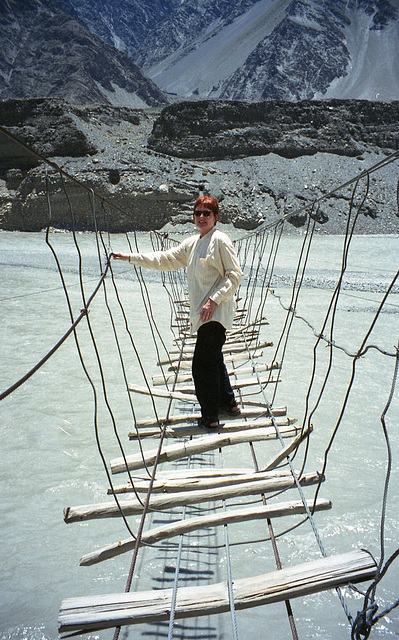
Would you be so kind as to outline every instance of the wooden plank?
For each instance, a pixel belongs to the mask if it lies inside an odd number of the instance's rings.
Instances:
[[[247,408],[252,407],[256,407],[260,410],[267,411],[269,406],[265,401],[257,400],[253,400],[246,398],[245,399],[245,407]]]
[[[254,473],[253,468],[222,468],[212,467],[190,468],[185,467],[178,469],[179,468],[158,471],[157,476],[157,480],[164,481],[185,480],[183,479],[189,480],[193,478],[197,479],[216,478],[222,478],[228,476],[245,476]],[[134,475],[132,479],[144,480],[148,482],[150,481],[150,477],[146,474],[142,475]]]
[[[226,351],[224,357],[224,361],[227,362],[234,360],[241,359],[249,359],[248,349],[237,348],[232,352],[229,350]],[[263,354],[262,347],[268,347],[273,346],[273,343],[261,343],[263,344],[258,346],[253,352],[251,350],[251,358],[259,357]],[[158,361],[157,366],[168,365],[174,362],[179,361],[180,357],[175,356],[164,360]],[[181,360],[184,361],[191,361],[192,359],[193,353],[183,353]]]
[[[233,598],[235,610],[240,610],[293,599],[351,583],[356,583],[371,580],[375,577],[377,570],[376,562],[366,550],[357,550],[346,553],[315,560],[292,567],[249,578],[233,579]],[[171,612],[173,589],[161,589],[149,591],[75,598],[64,600],[61,604],[58,621],[60,633],[97,631],[101,629],[133,624],[167,621]],[[222,613],[231,610],[226,582],[216,584],[191,587],[183,587],[177,590],[176,605],[174,614],[177,619]]]
[[[197,454],[228,446],[251,442],[255,442],[276,439],[276,431],[273,427],[269,428],[251,430],[224,435],[223,431],[219,434],[213,434],[180,443],[169,445],[163,448],[158,459],[159,463],[163,462],[176,460]],[[119,473],[126,471],[126,462],[130,470],[139,469],[144,467],[153,465],[158,455],[158,448],[149,450],[129,455],[124,458],[120,457],[112,460],[110,464],[112,474]],[[292,425],[287,427],[282,427],[280,431],[281,435],[290,436],[297,436],[298,430]]]
[[[175,300],[173,303],[173,304],[179,306],[177,305],[185,306],[189,307],[190,305],[189,299],[188,298],[184,298],[180,300]]]
[[[180,361],[178,360],[169,360],[157,363],[157,365],[169,365],[167,370],[174,370],[178,369],[185,370],[191,369],[192,363],[192,357],[190,356]],[[224,355],[224,362],[227,363],[231,362],[248,361],[250,360],[248,352],[244,353],[239,353],[231,355]],[[259,358],[263,356],[263,350],[251,352],[251,359],[255,359]]]
[[[278,427],[283,427],[292,425],[296,423],[297,419],[283,418],[277,418],[273,420],[270,418],[261,418],[254,421],[246,421],[237,418],[232,420],[230,416],[230,421],[224,423],[220,428],[211,430],[212,432],[228,434],[246,430],[253,430],[261,428],[274,426],[274,424]],[[163,431],[159,427],[152,429],[148,429],[140,433],[141,438],[160,438],[163,433],[165,438],[181,438],[191,436],[204,434],[204,429],[195,425],[174,426],[165,426]],[[139,436],[138,432],[129,432],[129,440],[137,440]],[[200,417],[197,414],[196,420]],[[218,417],[223,420],[222,416]]]
[[[167,384],[182,383],[192,381],[192,373],[183,373],[178,375],[172,374],[167,374],[163,375],[159,374],[152,376],[153,385],[156,386]],[[228,371],[229,376],[241,376],[249,374],[262,373],[262,372],[280,369],[280,364],[276,362],[270,365],[261,363],[255,367],[236,368]]]
[[[239,378],[230,380],[231,387],[234,389],[239,389],[257,385],[260,383],[262,385],[267,385],[265,384],[280,382],[281,380],[273,377],[269,374],[267,375],[259,376],[259,380],[255,375],[249,378]],[[194,385],[183,385],[176,387],[176,391],[183,393],[191,394],[195,393]]]
[[[313,425],[310,425],[296,436],[292,442],[285,447],[266,464],[262,471],[266,471],[274,468],[284,460],[290,453],[296,449],[303,440],[309,436],[313,429]]]
[[[253,473],[253,468],[224,468],[212,467],[190,468],[183,467],[185,468],[178,469],[162,470],[157,473],[157,478],[162,479],[166,479],[200,477],[204,478],[209,477],[237,475],[244,475]]]
[[[137,393],[141,395],[150,395],[152,396],[170,399],[181,400],[185,402],[190,402],[195,403],[197,401],[195,396],[177,391],[170,391],[162,389],[155,389],[152,387],[148,388],[140,385],[129,384],[128,387],[129,391],[133,393]]]
[[[201,529],[262,519],[269,519],[307,513],[305,506],[301,501],[288,501],[279,503],[226,511],[218,514],[197,517],[166,524],[148,531],[142,535],[140,546],[159,543],[158,542]],[[90,566],[133,550],[135,546],[135,538],[128,538],[81,557],[79,564],[83,566]],[[307,501],[307,506],[310,511],[322,511],[331,509],[332,505],[330,500],[319,498],[315,504],[313,500]]]
[[[223,353],[232,353],[244,351],[247,351],[246,347],[242,345],[242,342],[235,344],[230,345],[227,341],[223,347]],[[194,351],[195,345],[187,345],[184,349],[184,354],[192,354]],[[257,349],[262,349],[262,348],[271,346],[271,342],[262,342],[257,345]],[[171,350],[168,354],[179,357],[181,352],[180,350]]]
[[[266,318],[261,318],[261,319],[239,327],[235,326],[231,329],[226,332],[228,336],[232,335],[246,333],[247,331],[252,329],[256,327],[260,328],[261,326],[265,326],[269,325],[269,323]]]
[[[167,471],[159,471],[156,477],[156,481],[173,481],[190,481],[194,478],[195,480],[229,477],[234,476],[238,477],[247,475],[253,473],[252,469],[245,468],[241,469],[235,468],[217,468],[213,467],[201,468],[196,468],[190,469],[186,467],[182,469],[175,469]],[[131,485],[129,481],[124,485],[114,486],[114,493],[122,493],[131,492]],[[149,483],[151,478],[147,475],[143,476],[143,475],[138,476],[134,475],[132,480],[136,481]],[[113,493],[111,489],[108,489],[107,494],[109,495]]]
[[[224,500],[249,495],[260,495],[276,491],[294,488],[296,486],[294,480],[289,475],[285,477],[278,477],[257,482],[243,483],[227,487],[188,492],[182,492],[175,494],[151,495],[149,505],[151,510],[161,510],[170,509],[187,505]],[[116,503],[114,501],[93,505],[82,505],[74,507],[68,507],[64,509],[64,519],[65,523],[79,522],[94,519],[120,517],[120,511]],[[141,514],[143,510],[143,503],[135,498],[119,502],[125,516]],[[314,485],[325,479],[318,472],[303,475],[299,481],[302,486]]]
[[[233,325],[232,329],[226,331],[227,339],[239,335],[239,336],[255,334],[259,335],[260,327],[269,325],[269,322],[264,318],[260,320],[245,325],[238,322],[238,320],[243,319],[244,315],[239,316],[241,317],[236,317]],[[187,328],[187,330],[179,332],[181,339],[195,341]]]
[[[166,423],[169,424],[174,424],[183,423],[189,421],[196,420],[200,417],[200,413],[192,413],[188,414],[182,414],[169,416],[167,420],[163,417],[159,416],[159,421],[156,421],[154,418],[145,420],[137,421],[136,425],[138,429],[157,427]],[[266,409],[264,407],[252,408],[246,408],[242,409],[240,418],[259,417],[265,415]],[[287,406],[283,407],[272,407],[272,414],[276,417],[281,416],[285,416],[287,412]]]
[[[226,342],[228,343],[233,340],[237,337],[243,337],[247,338],[252,341],[255,337],[255,339],[259,337],[259,329],[252,329],[243,332],[241,331],[226,332],[226,337],[227,335]],[[189,336],[191,337],[182,338],[180,337],[174,338],[173,343],[181,348],[182,344],[196,344],[196,336]]]
[[[152,491],[156,493],[174,493],[184,491],[202,490],[212,488],[225,486],[247,482],[257,482],[261,480],[279,477],[286,477],[290,474],[285,470],[268,470],[270,471],[254,472],[251,471],[244,474],[219,474],[211,476],[188,475],[184,477],[156,478],[153,482]],[[133,478],[134,488],[130,482],[119,486],[115,486],[107,491],[107,495],[126,493],[132,493],[134,490],[139,493],[147,492],[150,480],[148,476],[147,477]]]
[[[234,344],[241,344],[246,341],[250,343],[259,338],[259,331],[252,331],[250,332],[246,332],[243,336],[241,333],[237,333],[234,335],[227,335],[226,341],[224,347]],[[178,354],[183,349],[187,347],[191,347],[195,346],[196,342],[196,336],[192,337],[184,338],[179,337],[174,339],[173,343],[178,347]]]
[[[187,396],[195,396],[194,385],[179,386],[174,390],[166,390],[129,383],[128,388],[130,392],[138,393],[142,395],[151,395],[153,396],[180,399],[176,394]],[[271,374],[260,377],[259,380],[255,376],[251,378],[240,380],[230,380],[232,389],[239,389],[257,385],[260,383],[262,385],[275,384],[281,381],[281,379],[272,377]]]

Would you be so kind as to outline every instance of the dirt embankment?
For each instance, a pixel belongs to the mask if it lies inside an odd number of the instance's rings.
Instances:
[[[221,220],[249,230],[286,218],[285,233],[300,233],[307,221],[311,203],[317,203],[311,210],[319,232],[343,234],[351,211],[361,204],[357,233],[398,233],[396,193],[398,160],[360,181],[353,198],[353,186],[338,188],[348,181],[355,180],[366,170],[395,153],[399,138],[399,102],[375,103],[364,101],[309,101],[294,103],[267,101],[260,103],[209,101],[179,103],[160,109],[141,110],[103,105],[79,106],[55,99],[0,101],[0,125],[39,154],[35,155],[0,133],[0,229],[36,231],[49,225],[62,228],[93,229],[91,189],[106,202],[97,208],[98,226],[113,231],[171,228],[191,222],[191,206],[201,189],[211,192],[221,200]],[[62,179],[57,170],[43,162],[42,155],[79,182]]]

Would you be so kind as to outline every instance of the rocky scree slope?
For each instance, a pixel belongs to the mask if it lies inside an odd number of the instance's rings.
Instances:
[[[106,43],[92,33],[80,22],[74,19],[51,0],[0,0],[0,37],[2,44],[0,56],[0,94],[3,99],[57,96],[78,104],[100,103],[141,107],[166,105],[168,101],[165,96],[152,81],[148,79],[126,54]]]
[[[168,106],[163,111],[134,109],[102,105],[80,106],[55,99],[4,101],[0,103],[0,125],[48,158],[113,206],[97,204],[98,226],[114,232],[163,228],[174,232],[191,229],[193,203],[201,188],[211,192],[221,200],[221,223],[232,223],[239,229],[255,229],[261,224],[272,224],[289,213],[289,224],[285,226],[285,233],[300,233],[307,220],[306,206],[392,153],[398,145],[398,103],[369,103],[362,101],[338,101],[291,103],[272,101],[257,103],[197,102]],[[92,195],[72,180],[61,180],[59,173],[0,132],[0,229],[38,231],[46,227],[71,228],[71,201],[76,229],[93,229]],[[358,231],[364,233],[398,233],[396,194],[398,162],[370,179],[370,195],[362,210]],[[317,230],[326,233],[344,233],[352,192],[343,190],[335,193],[316,210]],[[47,183],[50,191],[51,219],[46,196]]]
[[[336,80],[351,74],[360,75],[364,54],[370,73],[375,61],[368,49],[368,41],[375,34],[379,35],[381,46],[385,49],[390,38],[389,26],[398,29],[398,15],[395,6],[385,0],[348,0],[318,0],[314,2],[305,2],[298,0],[288,4],[282,19],[271,32],[262,39],[243,63],[232,75],[221,82],[216,91],[219,98],[257,100],[267,98],[289,100],[300,100],[326,96],[329,88],[331,97],[340,97],[340,89]],[[358,88],[364,94],[349,97],[362,97],[369,93],[368,79],[364,77],[364,86]],[[362,46],[353,48],[357,36]],[[391,53],[396,57],[395,44]],[[373,99],[378,88],[372,92]],[[388,60],[386,70],[390,69]]]
[[[390,100],[399,98],[399,0],[170,0],[161,3],[150,0],[99,0],[94,11],[91,0],[61,0],[66,11],[78,18],[95,34],[129,55],[162,90],[181,99],[203,98],[228,99],[274,99],[297,100],[323,97]]]

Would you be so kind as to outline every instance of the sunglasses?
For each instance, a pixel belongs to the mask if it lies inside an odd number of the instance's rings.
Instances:
[[[204,210],[206,211],[194,211],[194,215],[197,217],[200,217],[202,214],[204,217],[208,217],[210,216],[212,212],[208,210]]]

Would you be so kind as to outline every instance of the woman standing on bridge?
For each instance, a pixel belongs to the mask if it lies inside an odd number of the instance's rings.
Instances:
[[[222,348],[226,338],[226,330],[232,327],[235,310],[234,296],[241,281],[242,273],[233,244],[228,236],[215,227],[219,216],[219,207],[217,199],[212,196],[201,196],[196,201],[194,207],[194,223],[200,233],[190,237],[174,248],[164,251],[126,254],[122,253],[112,253],[114,259],[127,261],[136,266],[165,271],[186,268],[190,303],[190,316],[191,334],[197,333],[197,337],[192,364],[192,371],[196,395],[201,408],[201,416],[198,425],[205,428],[219,428],[218,411],[226,412],[233,417],[240,414],[223,359]]]

